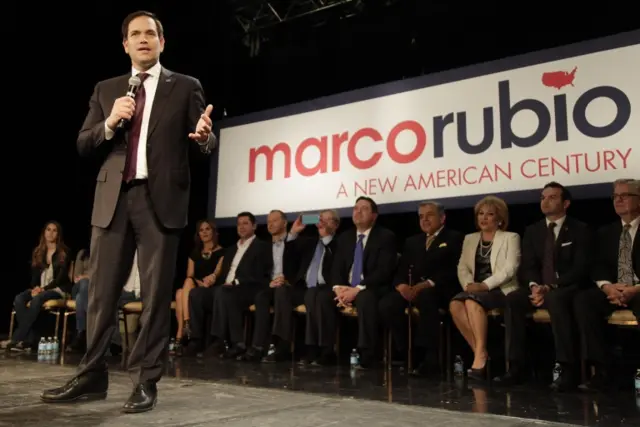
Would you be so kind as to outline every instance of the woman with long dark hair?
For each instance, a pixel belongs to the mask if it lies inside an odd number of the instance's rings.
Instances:
[[[63,241],[62,228],[60,224],[54,221],[48,221],[41,233],[38,245],[33,250],[31,262],[31,276],[30,289],[24,291],[15,296],[14,307],[16,312],[17,328],[12,340],[0,343],[1,348],[10,348],[15,351],[28,351],[37,346],[36,338],[33,334],[32,328],[43,306],[47,301],[55,299],[63,299],[71,289],[71,283],[69,279],[69,251]]]
[[[216,226],[212,221],[206,220],[202,220],[197,223],[194,239],[195,246],[193,252],[189,255],[186,278],[184,282],[183,287],[176,292],[176,316],[178,324],[178,328],[176,336],[177,346],[176,352],[180,352],[181,344],[182,340],[189,337],[190,333],[189,317],[189,292],[196,287],[205,286],[213,286],[221,269],[223,249],[218,242],[218,236]]]

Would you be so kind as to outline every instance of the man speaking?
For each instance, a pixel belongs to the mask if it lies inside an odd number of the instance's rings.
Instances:
[[[203,89],[197,79],[170,71],[160,65],[159,58],[165,43],[162,25],[153,13],[138,11],[126,17],[122,25],[123,45],[132,62],[132,73],[100,82],[96,85],[89,104],[89,111],[78,137],[77,146],[81,156],[96,155],[103,160],[97,179],[93,210],[87,331],[88,349],[74,378],[62,387],[42,392],[41,399],[49,403],[67,402],[82,399],[105,399],[108,387],[108,373],[104,357],[115,331],[117,303],[137,249],[143,307],[141,319],[142,328],[129,356],[128,368],[135,387],[123,408],[124,412],[143,412],[153,409],[157,400],[157,384],[163,373],[170,332],[170,308],[177,252],[181,230],[186,226],[190,187],[189,140],[195,141],[203,153],[210,153],[217,141],[211,130],[211,104],[205,108]]]

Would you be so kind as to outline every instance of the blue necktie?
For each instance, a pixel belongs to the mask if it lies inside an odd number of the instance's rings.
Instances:
[[[363,255],[364,253],[363,240],[365,236],[364,234],[359,234],[354,253],[354,258],[353,262],[352,271],[351,286],[354,287],[359,285],[361,281],[361,277],[363,272]]]
[[[320,241],[318,241],[312,260],[307,272],[306,283],[307,281],[307,287],[310,288],[317,286],[318,282],[318,275],[320,267],[320,263],[322,258],[324,247],[323,243]]]

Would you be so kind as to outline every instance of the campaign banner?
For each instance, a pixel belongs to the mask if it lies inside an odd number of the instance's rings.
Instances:
[[[370,196],[380,205],[391,204],[413,210],[419,200],[464,200],[468,207],[483,195],[508,193],[539,189],[552,179],[570,187],[607,183],[623,177],[638,177],[640,169],[640,116],[637,110],[640,100],[640,31],[614,37],[444,73],[431,78],[427,76],[388,86],[386,95],[378,96],[381,87],[359,90],[352,103],[339,95],[325,99],[322,103],[304,103],[274,112],[229,122],[220,129],[220,147],[213,173],[215,177],[215,203],[211,203],[216,218],[232,218],[241,210],[264,216],[273,208],[289,212],[307,212],[322,209],[351,207],[359,196]]]

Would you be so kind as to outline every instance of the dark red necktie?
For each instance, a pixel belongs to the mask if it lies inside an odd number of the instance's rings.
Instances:
[[[135,100],[136,105],[135,109],[135,113],[132,119],[129,134],[125,167],[124,181],[128,183],[134,179],[136,174],[137,160],[137,156],[141,127],[146,97],[144,82],[149,75],[146,73],[140,73],[137,75],[140,79],[141,83],[139,88],[136,93]]]
[[[547,236],[545,240],[544,253],[542,265],[542,277],[543,283],[540,285],[555,285],[556,281],[555,262],[554,258],[555,246],[555,235],[554,230],[556,226],[556,223],[552,222],[548,224]]]

